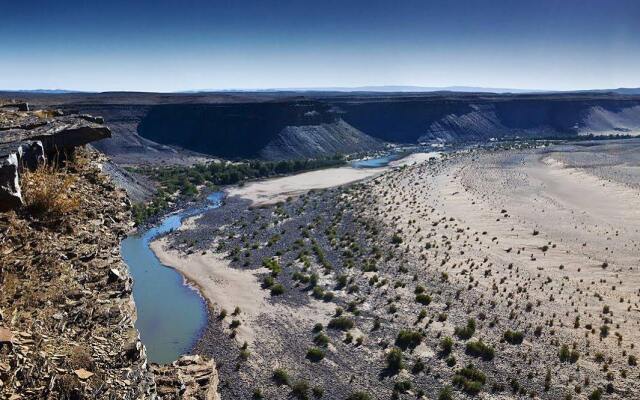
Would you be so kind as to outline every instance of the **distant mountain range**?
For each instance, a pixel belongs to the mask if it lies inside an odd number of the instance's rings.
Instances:
[[[352,92],[389,93],[422,93],[437,92],[470,93],[522,94],[531,93],[614,93],[626,95],[640,95],[640,88],[595,89],[588,90],[562,91],[530,89],[496,88],[464,86],[430,87],[403,85],[383,85],[379,86],[339,87],[314,87],[292,88],[250,89],[202,89],[172,92],[175,93],[188,93],[192,94],[201,93],[265,93],[288,92],[335,92],[348,93]],[[100,92],[71,90],[61,89],[33,89],[31,90],[0,90],[0,92],[29,93],[40,94],[96,93]]]
[[[343,92],[347,93],[352,92],[393,93],[417,93],[440,92],[467,93],[525,94],[528,93],[586,93],[590,92],[623,94],[632,95],[640,94],[640,88],[595,89],[587,90],[566,91],[531,89],[497,88],[485,87],[463,86],[431,87],[404,85],[382,85],[380,86],[338,87],[313,87],[291,88],[253,89],[239,90],[235,89],[223,90],[205,89],[201,90],[183,91],[178,93],[197,93],[220,92],[293,92]]]

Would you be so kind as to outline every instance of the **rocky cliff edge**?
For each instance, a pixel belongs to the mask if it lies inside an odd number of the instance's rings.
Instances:
[[[7,191],[2,201],[5,211],[0,214],[0,399],[175,399],[184,398],[217,399],[217,373],[213,361],[196,356],[185,356],[171,365],[149,367],[144,347],[134,325],[136,314],[132,293],[132,280],[121,258],[119,248],[120,241],[131,228],[130,205],[126,194],[115,186],[99,169],[106,159],[103,155],[91,150],[76,150],[77,146],[109,133],[98,119],[86,116],[66,117],[49,113],[36,114],[22,106],[0,108],[0,126],[13,128],[0,130],[0,142],[4,166],[11,160],[16,168],[13,183],[18,185],[20,198],[7,205]],[[43,167],[42,159],[52,155],[54,149],[67,151],[64,161],[55,166]],[[25,147],[35,148],[35,154],[26,152]]]

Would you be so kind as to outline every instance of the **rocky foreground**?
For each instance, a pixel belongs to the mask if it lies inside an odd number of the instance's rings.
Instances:
[[[5,211],[0,213],[0,399],[108,399],[185,398],[216,399],[217,373],[213,361],[193,356],[183,357],[172,365],[150,366],[135,326],[136,312],[131,292],[132,281],[120,255],[120,240],[132,227],[129,201],[124,191],[117,189],[99,167],[108,160],[97,152],[75,149],[55,166],[48,156],[47,143],[65,143],[64,129],[51,128],[68,126],[71,118],[78,124],[89,118],[61,117],[52,113],[34,114],[16,106],[0,113],[0,119],[7,127],[9,123],[40,120],[40,127],[47,126],[48,138],[29,135],[40,128],[14,128],[0,131],[0,143],[5,144],[4,149],[18,149],[3,160],[25,155],[20,149],[26,139],[29,146],[39,150],[39,163],[49,159],[48,165],[30,168],[24,164],[17,164],[15,179],[18,197],[16,202],[3,202]],[[91,129],[98,129],[97,137],[104,129],[96,118],[83,127],[85,135],[75,132],[74,144],[92,141]]]

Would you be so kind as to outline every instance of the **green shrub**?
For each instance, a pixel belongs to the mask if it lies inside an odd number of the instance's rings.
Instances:
[[[355,325],[353,321],[347,317],[344,316],[341,316],[331,319],[328,325],[328,328],[332,329],[341,330],[345,331],[353,328]]]
[[[579,353],[575,350],[570,350],[568,346],[566,344],[561,346],[561,348],[559,352],[559,358],[561,362],[565,362],[576,363],[579,358]]]
[[[461,339],[466,340],[472,337],[475,332],[476,326],[475,320],[471,318],[470,319],[469,318],[465,327],[456,327],[454,331],[455,334]]]
[[[518,345],[522,343],[523,341],[524,336],[522,332],[516,331],[507,330],[504,334],[503,337],[506,342],[511,344],[514,345]]]
[[[598,388],[594,390],[593,391],[589,396],[588,399],[591,400],[600,400],[602,397],[602,390]]]
[[[315,398],[319,398],[323,397],[324,393],[324,389],[321,387],[315,386],[312,390],[313,395]]]
[[[452,338],[448,336],[443,338],[440,342],[440,346],[442,350],[443,354],[447,355],[450,354],[454,343]]]
[[[322,333],[320,333],[314,337],[314,342],[316,345],[325,347],[329,344],[330,340],[330,338],[326,335]]]
[[[469,363],[467,366],[457,371],[454,376],[452,381],[454,385],[461,388],[465,393],[473,395],[478,394],[482,389],[486,381],[486,377],[484,373]]]
[[[281,368],[279,368],[274,370],[273,378],[277,385],[289,385],[290,383],[290,379],[288,374],[287,371]]]
[[[314,362],[318,362],[322,360],[325,356],[325,355],[324,351],[319,348],[315,347],[311,347],[313,348],[308,349],[306,357],[311,361]]]
[[[493,347],[489,346],[482,342],[483,341],[477,340],[479,341],[471,341],[466,344],[466,352],[470,355],[476,357],[481,357],[483,360],[488,361],[492,360],[494,358],[495,354]]]
[[[278,283],[276,284],[274,284],[271,288],[271,295],[275,296],[284,294],[285,290],[284,286],[282,284]]]
[[[428,294],[422,293],[417,295],[416,294],[415,301],[423,305],[428,305],[430,304],[432,300],[430,296]]]
[[[404,368],[403,355],[402,351],[398,348],[394,348],[387,354],[386,359],[387,365],[387,369],[392,372],[396,372]]]
[[[411,389],[412,385],[410,381],[406,380],[402,381],[399,381],[394,384],[394,390],[400,393],[405,393]]]
[[[396,345],[404,350],[417,347],[422,341],[422,334],[416,331],[410,330],[401,330],[398,334],[396,340]]]
[[[373,400],[372,396],[369,393],[361,391],[357,391],[359,392],[355,392],[348,396],[346,400]]]
[[[300,380],[293,385],[291,394],[297,399],[302,400],[307,400],[309,397],[309,385],[306,381],[302,380]]]
[[[440,389],[440,390],[438,394],[438,400],[453,400],[453,394],[451,386],[447,385]]]

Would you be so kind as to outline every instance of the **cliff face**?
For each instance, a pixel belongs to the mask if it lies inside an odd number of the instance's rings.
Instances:
[[[342,111],[345,121],[370,135],[387,141],[411,143],[430,140],[459,141],[482,141],[490,138],[521,137],[568,137],[587,134],[640,134],[640,99],[632,97],[610,96],[564,96],[560,95],[512,96],[495,96],[437,97],[417,99],[365,99],[334,102],[335,106]]]
[[[356,130],[340,119],[327,104],[307,101],[293,101],[218,105],[214,104],[182,104],[161,105],[152,107],[138,126],[138,132],[142,137],[161,143],[176,145],[191,150],[226,158],[256,158],[262,156],[274,159],[309,157],[320,157],[340,153],[363,151],[380,148],[381,143]]]
[[[408,93],[272,93],[200,94],[106,93],[102,94],[40,95],[35,101],[59,105],[66,111],[100,113],[112,128],[113,137],[96,142],[96,147],[123,163],[160,162],[186,162],[185,153],[174,146],[203,154],[228,158],[291,158],[354,152],[379,149],[381,141],[396,143],[415,143],[421,141],[484,141],[490,138],[537,137],[571,138],[577,135],[640,134],[640,96],[605,93],[512,94]]]

